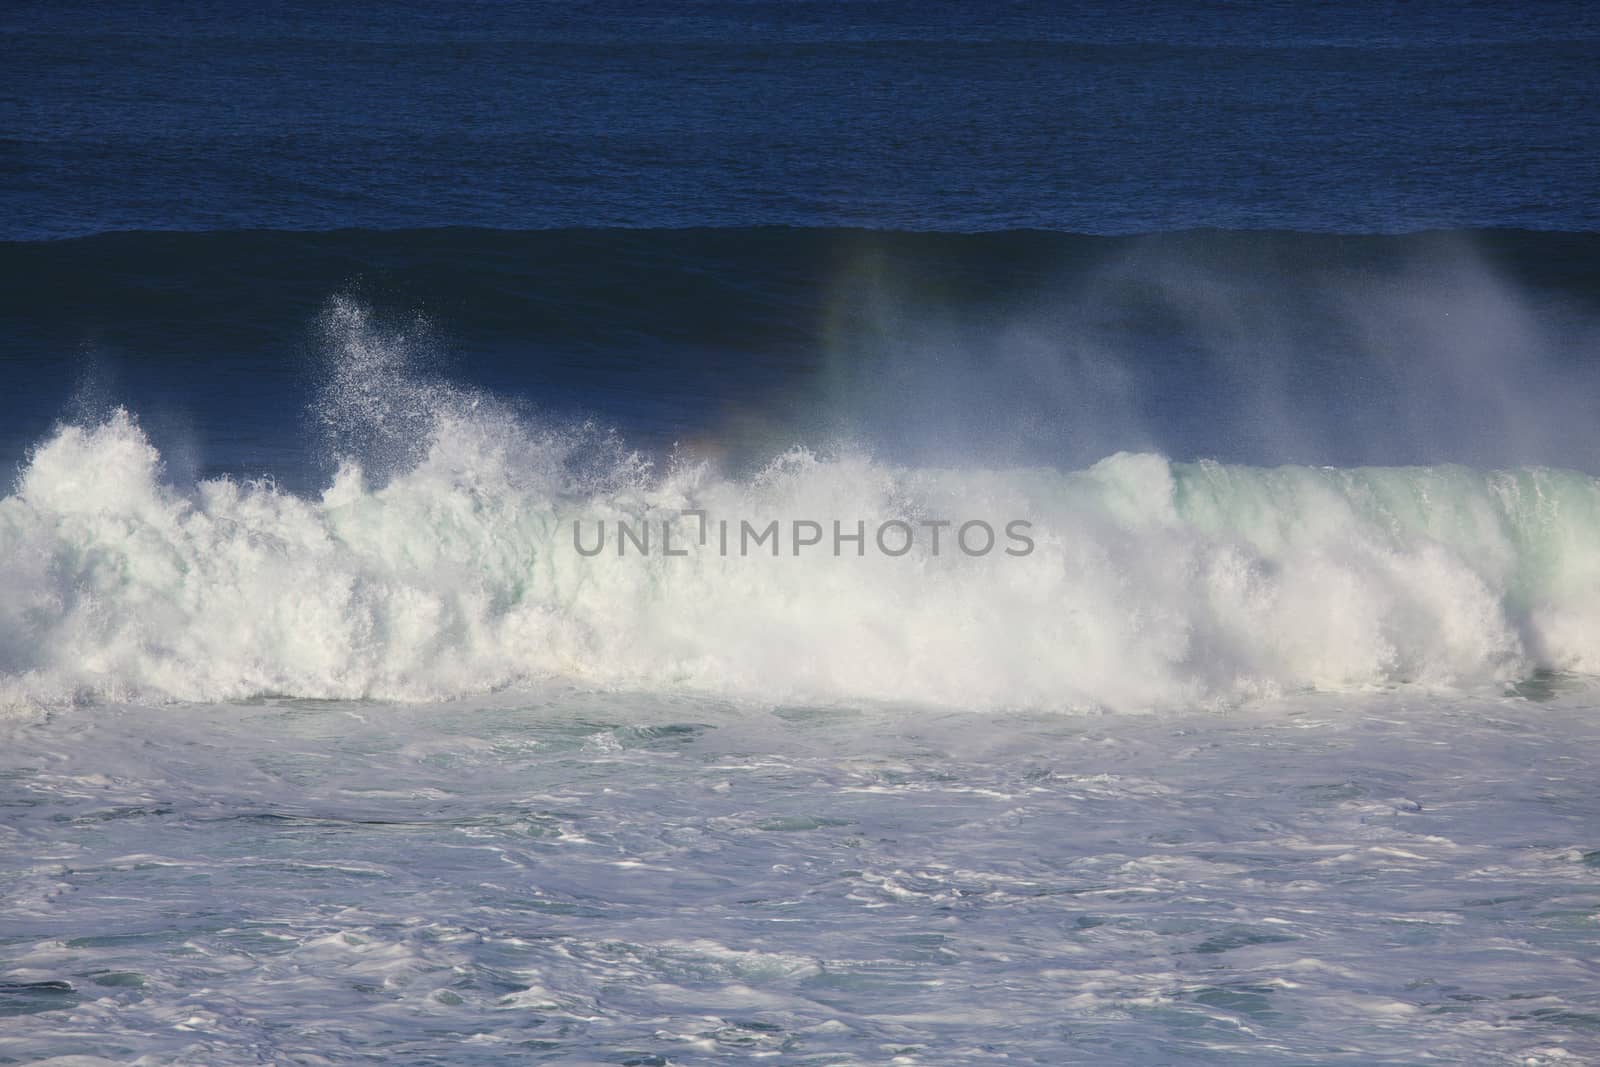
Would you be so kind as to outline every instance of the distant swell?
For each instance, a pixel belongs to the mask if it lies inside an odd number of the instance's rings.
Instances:
[[[56,241],[0,241],[0,310],[25,321],[51,322],[67,311],[73,327],[152,326],[222,309],[253,329],[293,330],[284,308],[319,305],[329,292],[358,282],[373,296],[417,301],[441,313],[469,307],[490,326],[587,332],[608,321],[619,333],[669,314],[678,328],[709,338],[737,338],[745,316],[759,307],[761,321],[839,280],[840,269],[896,271],[930,291],[965,300],[1009,292],[1044,278],[1059,282],[1128,257],[1176,259],[1205,272],[1305,280],[1363,272],[1392,273],[1408,267],[1446,265],[1469,251],[1516,281],[1563,291],[1593,307],[1600,273],[1600,234],[1502,229],[1381,235],[1211,230],[1112,236],[1033,230],[938,232],[780,227],[747,228],[498,230],[465,228],[307,231],[117,232]],[[696,319],[685,312],[722,310],[723,315]]]

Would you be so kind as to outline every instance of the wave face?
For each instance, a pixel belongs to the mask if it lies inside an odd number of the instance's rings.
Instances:
[[[1600,437],[1591,414],[1600,406],[1600,234],[1495,232],[1378,237],[1208,231],[1121,238],[1030,232],[955,234],[773,229],[114,234],[74,241],[0,244],[0,318],[9,355],[0,400],[0,461],[10,468],[70,404],[92,423],[118,402],[137,412],[176,480],[270,473],[282,483],[315,492],[333,473],[328,450],[297,415],[320,406],[330,344],[313,325],[334,292],[356,296],[421,368],[496,395],[526,397],[548,411],[603,420],[642,448],[710,436],[754,463],[794,442],[850,437],[904,466],[1083,467],[1119,450],[1247,464],[1558,466],[1600,473]]]
[[[120,409],[100,423],[64,426],[35,450],[0,510],[0,687],[11,705],[97,699],[229,701],[270,693],[319,698],[434,699],[551,678],[604,687],[696,690],[769,701],[912,701],[980,708],[1138,707],[1238,699],[1306,688],[1496,685],[1544,668],[1600,672],[1600,481],[1551,469],[1241,467],[1118,453],[1084,470],[961,470],[894,466],[861,454],[789,452],[749,477],[730,477],[685,455],[659,470],[588,427],[540,428],[467,389],[385,382],[388,356],[357,307],[337,303],[328,316],[350,363],[326,396],[322,415],[344,428],[364,427],[365,466],[350,456],[320,495],[295,495],[265,481],[206,480],[187,492],[164,476],[162,458],[133,417]],[[867,551],[738,554],[686,538],[683,556],[607,550],[586,557],[600,523],[643,525],[698,508],[714,520],[863,522]],[[968,555],[918,539],[904,555],[886,555],[870,538],[883,522],[1028,520],[1032,552]]]

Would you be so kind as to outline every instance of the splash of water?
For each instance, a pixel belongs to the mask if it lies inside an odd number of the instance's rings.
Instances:
[[[319,498],[298,497],[267,482],[206,481],[187,493],[164,478],[161,458],[131,414],[119,409],[99,423],[63,426],[34,452],[14,492],[0,503],[0,686],[10,704],[99,699],[229,700],[270,693],[333,698],[435,699],[555,677],[603,687],[701,690],[761,700],[902,700],[973,707],[1133,707],[1242,699],[1289,690],[1393,685],[1498,686],[1538,668],[1600,670],[1600,482],[1579,474],[1535,468],[1486,473],[1463,468],[1261,468],[1172,462],[1156,454],[1116,454],[1081,471],[936,469],[889,465],[862,454],[789,452],[749,478],[682,461],[658,470],[593,428],[534,425],[492,400],[418,376],[354,305],[335,305],[329,315],[344,365],[319,409],[351,448],[372,447],[379,473],[349,453]],[[731,552],[684,537],[684,555],[577,551],[574,524],[661,524],[687,509],[753,525],[983,519],[1031,522],[1032,552],[971,555],[919,539],[908,552]]]

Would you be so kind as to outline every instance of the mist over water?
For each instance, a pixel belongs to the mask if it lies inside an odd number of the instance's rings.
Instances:
[[[950,351],[896,382],[919,349],[887,341],[881,350],[900,405],[854,391],[858,435],[729,468],[711,447],[649,457],[594,422],[547,416],[438,375],[435,336],[424,319],[389,324],[343,296],[320,313],[321,387],[310,413],[331,474],[318,492],[293,494],[269,480],[173,483],[159,451],[127,410],[59,429],[33,452],[0,512],[7,608],[0,618],[0,671],[12,706],[87,700],[238,700],[266,695],[350,699],[440,699],[562,678],[608,688],[691,691],[762,700],[914,702],[976,708],[1139,708],[1236,701],[1302,690],[1409,684],[1496,690],[1542,670],[1600,670],[1600,482],[1581,473],[1541,468],[1248,466],[1176,461],[1154,451],[1095,454],[1083,467],[988,465],[983,430],[998,425],[1013,458],[1055,430],[1067,450],[1161,435],[1160,422],[1113,402],[1135,370],[1125,355],[1031,325],[998,328],[994,350],[1007,354],[977,381],[979,349]],[[1452,276],[1442,288],[1474,322],[1409,344],[1416,364],[1455,368],[1427,419],[1533,410],[1560,371],[1510,294]],[[865,545],[804,553],[787,541],[750,553],[691,543],[683,556],[579,552],[575,526],[658,525],[688,511],[791,530],[796,519],[869,531]],[[1201,353],[1235,381],[1285,348],[1218,363],[1236,329],[1271,337],[1260,317],[1229,327],[1243,292],[1224,286],[1175,307],[1176,290],[1145,269],[1146,320],[1172,315],[1216,341]],[[870,547],[884,522],[1029,523],[1031,552],[969,554],[920,535],[903,557]],[[1404,308],[1436,310],[1442,297],[1416,282],[1338,297],[1352,337],[1381,319],[1404,337]],[[1277,446],[1295,449],[1289,403],[1295,384],[1273,380],[1207,414],[1260,406]],[[901,326],[888,303],[871,307],[882,337],[950,339],[938,319]],[[930,465],[896,460],[894,436],[915,425],[938,425]],[[983,400],[1008,397],[1056,420],[1012,427],[984,417]],[[1114,262],[1076,307],[1117,308],[1095,293],[1129,299],[1127,264]],[[1554,439],[1501,422],[1500,450]],[[1291,346],[1305,337],[1287,311],[1268,313]],[[1522,363],[1520,394],[1470,393],[1510,381]],[[1398,348],[1367,355],[1375,368],[1401,359]],[[877,403],[906,421],[865,415]],[[1082,358],[1062,366],[1060,344]]]
[[[1600,319],[1589,295],[1542,288],[1504,270],[1470,235],[1424,235],[1392,250],[1350,242],[1197,233],[1104,243],[1071,262],[1030,263],[1017,278],[946,277],[873,247],[853,256],[832,285],[826,336],[825,407],[848,433],[895,451],[946,464],[1025,462],[1078,468],[1118,451],[1156,451],[1178,459],[1222,458],[1251,464],[1398,465],[1457,463],[1486,467],[1537,464],[1600,471],[1600,443],[1592,414],[1600,400],[1594,364],[1600,353]]]
[[[344,292],[389,340],[367,358],[407,363],[406,381],[456,389],[540,425],[596,425],[658,461],[678,447],[746,474],[797,444],[824,452],[843,441],[901,465],[1084,468],[1117,451],[1154,451],[1180,461],[1357,466],[1462,463],[1482,469],[1534,464],[1595,472],[1596,348],[1600,246],[1587,235],[1498,232],[1368,237],[1203,232],[1117,239],[1043,233],[933,234],[782,230],[110,235],[80,241],[5,245],[0,260],[11,283],[0,295],[18,387],[0,398],[0,451],[16,463],[74,403],[84,377],[96,384],[96,418],[118,403],[136,412],[173,473],[272,478],[309,494],[325,485],[357,421],[326,417],[329,375],[361,379],[367,365],[328,341],[327,307]],[[369,402],[396,408],[411,385],[379,375]],[[398,416],[385,432],[407,456],[421,436]],[[377,474],[391,469],[372,452],[366,465]]]

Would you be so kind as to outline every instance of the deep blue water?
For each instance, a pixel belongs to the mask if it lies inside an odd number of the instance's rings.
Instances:
[[[273,473],[296,484],[319,480],[331,460],[303,416],[328,362],[317,315],[342,292],[419,337],[430,371],[509,395],[539,411],[600,418],[648,450],[710,438],[746,458],[793,439],[850,437],[909,458],[1078,464],[1123,447],[1257,463],[1548,462],[1595,469],[1592,435],[1570,423],[1600,398],[1591,360],[1600,224],[1600,10],[1589,4],[1323,5],[738,3],[296,5],[13,3],[0,13],[1,353],[0,458],[13,462],[56,421],[125,403],[192,472]],[[1448,230],[1456,236],[1348,241],[1295,234],[1405,234]]]
[[[483,3],[455,2],[371,5],[143,3],[11,3],[0,17],[7,71],[0,106],[9,202],[3,236],[38,238],[132,229],[831,225],[944,230],[1035,228],[1100,233],[1213,227],[1362,232],[1471,227],[1593,229],[1600,217],[1592,192],[1600,183],[1600,11],[1588,3],[1326,4],[763,2]]]

